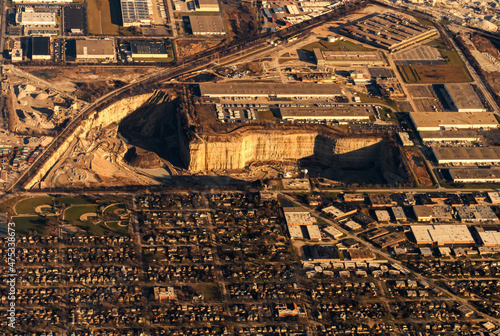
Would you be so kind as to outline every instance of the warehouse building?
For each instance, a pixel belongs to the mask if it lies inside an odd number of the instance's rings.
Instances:
[[[147,25],[151,25],[151,21],[149,9],[149,4],[148,0],[120,0],[122,14],[123,26],[126,27]]]
[[[495,213],[490,206],[484,205],[478,205],[476,206],[466,206],[456,207],[457,212],[458,216],[462,222],[471,222],[475,223],[482,222],[493,222],[499,220]]]
[[[283,84],[279,83],[267,84],[251,83],[253,84],[241,83],[201,83],[199,85],[202,97],[211,98],[244,98],[248,99],[263,98],[334,98],[342,95],[342,91],[338,85],[334,84],[310,84],[306,83],[296,84]]]
[[[465,225],[412,225],[411,230],[415,238],[417,244],[436,244],[439,246],[457,244],[474,244],[475,242],[467,226]]]
[[[300,108],[288,107],[280,108],[281,116],[283,120],[298,121],[335,121],[339,122],[344,121],[369,121],[370,116],[374,116],[373,107],[347,106],[343,107],[330,107],[326,108],[318,107],[298,107]]]
[[[18,12],[16,18],[16,23],[23,26],[56,26],[56,13],[32,12]]]
[[[500,246],[500,232],[498,231],[485,231],[484,228],[480,227],[476,227],[476,229],[483,245],[484,246],[495,247]]]
[[[200,36],[207,35],[226,35],[223,22],[222,18],[218,15],[210,16],[199,16],[191,15],[189,17],[192,33],[194,35]]]
[[[287,225],[311,225],[316,222],[315,218],[311,215],[309,211],[304,210],[300,207],[284,207],[283,210],[285,218]]]
[[[485,129],[498,128],[499,126],[498,122],[493,113],[485,113],[473,112],[467,113],[445,112],[411,112],[410,116],[415,126],[418,131],[437,131],[445,129],[473,129],[480,128]]]
[[[115,60],[115,50],[114,41],[111,39],[100,39],[96,40],[76,40],[76,60]]]
[[[477,130],[449,130],[427,131],[420,131],[419,133],[420,137],[424,143],[439,142],[443,143],[454,142],[463,142],[463,143],[481,141],[481,131]]]
[[[132,57],[134,61],[140,61],[145,59],[158,58],[168,58],[168,53],[166,47],[165,41],[137,41],[135,40],[130,42]]]
[[[438,164],[447,164],[470,165],[485,164],[500,163],[500,147],[490,146],[485,147],[432,147],[432,150]]]
[[[36,37],[32,37],[32,44],[31,48],[32,52],[32,60],[50,60],[51,58],[50,45],[50,37],[38,36],[34,36]]]
[[[460,112],[486,112],[486,109],[476,91],[471,84],[463,83],[458,84],[454,83],[455,84],[444,84],[446,91],[454,106],[453,107],[455,111]]]
[[[207,12],[219,12],[220,8],[219,5],[218,0],[197,0],[197,9],[198,11]]]
[[[393,51],[401,49],[437,34],[437,30],[428,26],[423,25],[404,16],[399,13],[389,12],[381,14],[372,15],[364,20],[355,20],[352,24],[344,26],[339,32],[354,39],[388,50]]]
[[[446,64],[446,62],[437,48],[423,45],[419,45],[410,49],[400,51],[392,55],[395,64],[400,65],[423,64]]]
[[[453,182],[460,183],[496,183],[500,182],[500,169],[496,168],[490,168],[486,169],[478,168],[458,168],[456,169],[449,169],[449,173],[451,177]]]
[[[385,65],[385,62],[379,51],[323,51],[317,48],[316,47],[313,51],[317,62],[318,68],[334,67],[339,66],[381,66]]]

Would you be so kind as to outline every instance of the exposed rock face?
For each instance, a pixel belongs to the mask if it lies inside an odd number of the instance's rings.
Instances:
[[[204,172],[213,170],[217,171],[231,169],[241,169],[254,161],[295,161],[306,158],[315,159],[325,164],[341,163],[346,160],[346,165],[356,166],[374,159],[378,154],[378,145],[382,140],[376,137],[362,138],[329,138],[312,131],[274,131],[270,130],[264,131],[253,130],[246,132],[221,136],[210,136],[196,140],[190,143],[190,159],[189,170],[193,172]]]

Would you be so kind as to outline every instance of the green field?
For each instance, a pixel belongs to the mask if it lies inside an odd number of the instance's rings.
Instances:
[[[75,224],[83,224],[83,223],[80,219],[81,216],[86,213],[98,213],[98,207],[95,205],[82,205],[80,206],[72,206],[68,208],[64,211],[64,219],[71,222]]]
[[[46,221],[44,218],[37,216],[16,216],[12,217],[12,221],[16,224],[15,229],[16,234],[23,235],[30,235],[31,234],[40,236],[46,234],[47,227],[46,226]]]
[[[353,43],[349,41],[338,40],[334,42],[330,42],[322,40],[320,41],[314,42],[303,47],[301,49],[313,52],[313,49],[317,48],[323,51],[370,51],[375,49],[367,48],[361,45]]]
[[[87,0],[87,10],[88,30],[90,35],[118,35],[119,31],[119,23],[117,19],[113,20],[111,13],[121,13],[119,2],[106,0]],[[116,2],[119,5],[116,8]],[[110,8],[113,7],[113,10]]]
[[[37,206],[43,205],[45,204],[52,205],[53,202],[51,197],[45,196],[47,197],[38,197],[30,198],[22,200],[15,205],[15,210],[17,214],[36,214],[35,210]]]

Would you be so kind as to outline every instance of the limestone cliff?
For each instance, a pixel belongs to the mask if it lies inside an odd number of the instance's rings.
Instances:
[[[379,153],[371,146],[375,146],[382,141],[377,137],[355,138],[332,138],[321,135],[313,131],[291,131],[253,130],[244,132],[219,136],[210,136],[200,137],[196,140],[191,142],[189,147],[190,153],[189,171],[194,172],[218,171],[230,169],[241,169],[254,161],[295,161],[306,158],[313,158],[325,164],[333,164],[344,160],[339,160],[341,156],[345,156],[351,166],[356,166],[374,158]]]

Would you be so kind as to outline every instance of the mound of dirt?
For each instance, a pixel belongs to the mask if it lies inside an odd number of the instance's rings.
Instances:
[[[165,161],[156,154],[156,153],[148,151],[144,149],[133,146],[129,148],[124,157],[125,161],[130,165],[137,168],[148,169],[157,169],[161,168],[165,166]]]

